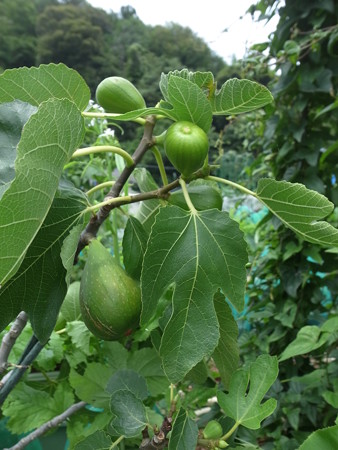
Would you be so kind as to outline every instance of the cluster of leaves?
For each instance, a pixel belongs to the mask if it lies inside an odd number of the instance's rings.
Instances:
[[[334,317],[337,313],[337,253],[333,250],[326,251],[315,245],[310,245],[300,237],[283,228],[278,220],[268,221],[270,215],[262,210],[264,218],[257,226],[251,221],[253,214],[246,218],[235,210],[234,214],[242,223],[242,228],[248,231],[251,268],[247,294],[247,310],[241,321],[239,343],[244,360],[251,360],[257,353],[266,352],[281,355],[280,372],[274,391],[279,400],[279,407],[261,430],[249,439],[260,439],[264,448],[297,449],[309,431],[334,424],[337,392],[334,380],[337,376],[337,355]],[[338,172],[337,147],[337,46],[337,5],[332,0],[323,3],[282,1],[260,1],[252,7],[252,13],[259,13],[261,20],[271,19],[278,11],[280,19],[271,41],[256,45],[246,59],[245,72],[268,73],[269,67],[276,67],[276,75],[268,85],[276,101],[262,114],[252,113],[251,123],[255,124],[257,132],[251,133],[250,150],[257,159],[245,172],[252,176],[272,176],[279,180],[297,181],[325,195],[337,206],[337,178]],[[234,120],[231,126],[235,139],[224,135],[225,150],[243,136],[242,122]],[[284,352],[285,346],[297,341],[298,352]],[[337,209],[328,220],[337,227]],[[326,339],[325,330],[332,325],[330,339]],[[242,175],[243,183],[248,183],[246,177]],[[250,438],[243,432],[243,439]]]

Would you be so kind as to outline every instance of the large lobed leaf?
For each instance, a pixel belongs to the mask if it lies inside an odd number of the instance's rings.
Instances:
[[[249,368],[242,368],[237,370],[233,375],[230,381],[229,392],[226,394],[220,391],[217,395],[218,401],[220,406],[228,416],[235,420],[236,424],[245,426],[250,429],[256,429],[260,428],[261,421],[270,415],[275,410],[277,403],[275,399],[271,398],[266,401],[262,404],[262,400],[277,377],[278,373],[278,368],[277,357],[272,357],[269,355],[261,355],[251,364]],[[247,391],[250,382],[249,392]]]
[[[66,279],[66,270],[63,265],[60,253],[62,244],[70,229],[78,222],[81,215],[86,206],[86,197],[68,184],[61,184],[46,218],[43,224],[29,248],[18,271],[0,290],[0,331],[23,310],[28,313],[35,334],[42,343],[46,342],[55,324],[59,310],[67,290]],[[6,238],[13,244],[16,236]],[[19,235],[22,240],[25,234],[21,230]],[[33,213],[39,208],[35,207],[35,209],[26,213]],[[25,222],[21,225],[24,229]]]
[[[326,217],[332,212],[334,205],[324,196],[315,191],[307,189],[304,185],[297,183],[292,183],[285,181],[278,181],[271,179],[261,179],[258,184],[257,193],[258,199],[266,205],[271,211],[276,216],[288,227],[298,234],[302,238],[307,241],[318,245],[334,247],[338,247],[338,230],[328,223],[320,220]]]
[[[0,76],[0,103],[11,102],[14,100],[20,100],[36,106],[51,98],[64,99],[70,99],[82,112],[87,106],[90,99],[90,91],[87,85],[78,72],[61,63],[59,64],[51,64],[28,68],[26,67],[5,70]]]
[[[82,141],[84,133],[84,126],[83,119],[79,110],[73,103],[66,99],[50,99],[40,105],[36,113],[31,116],[23,129],[21,139],[18,145],[15,166],[16,177],[4,194],[0,202],[0,285],[2,285],[16,273],[31,243],[42,224],[52,203],[65,164]]]
[[[235,78],[227,80],[210,100],[213,114],[216,115],[233,115],[248,112],[262,107],[272,102],[273,98],[269,90],[264,86],[256,82],[244,79],[241,80]]]
[[[161,208],[152,229],[144,259],[144,265],[141,277],[141,283],[143,307],[141,320],[145,325],[154,317],[158,301],[163,293],[170,285],[174,285],[173,305],[171,316],[164,330],[160,349],[164,370],[169,380],[174,383],[182,379],[204,356],[211,355],[218,343],[220,335],[216,312],[213,303],[214,294],[219,287],[238,311],[244,306],[244,294],[246,279],[246,271],[245,266],[247,261],[246,244],[237,223],[231,220],[226,212],[211,210],[200,212],[194,214],[173,206]]]

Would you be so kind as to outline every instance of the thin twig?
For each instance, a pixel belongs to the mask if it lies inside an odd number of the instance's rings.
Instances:
[[[9,394],[19,381],[27,369],[30,365],[35,359],[44,347],[37,339],[34,335],[30,341],[25,350],[18,364],[21,368],[16,367],[13,371],[10,372],[10,377],[7,379],[5,384],[0,389],[0,405],[2,405]]]
[[[86,402],[80,401],[70,407],[61,414],[55,417],[21,439],[18,443],[11,447],[3,450],[21,450],[24,448],[30,443],[36,439],[44,434],[51,429],[56,427],[59,425],[69,417],[76,412],[81,409],[86,405]]]
[[[9,366],[8,359],[11,351],[18,337],[21,333],[26,325],[28,320],[27,314],[23,311],[21,311],[16,318],[11,327],[9,331],[5,335],[2,340],[0,348],[0,374],[6,370]]]
[[[145,123],[143,136],[132,157],[134,164],[124,168],[124,169],[105,198],[107,200],[118,197],[125,184],[135,168],[149,148],[154,144],[153,137],[153,131],[156,120],[154,116],[148,116]],[[86,227],[81,234],[73,263],[76,264],[79,255],[82,249],[86,247],[90,240],[96,236],[101,225],[107,218],[111,210],[117,206],[114,204],[109,204],[102,207],[95,216],[92,217]]]

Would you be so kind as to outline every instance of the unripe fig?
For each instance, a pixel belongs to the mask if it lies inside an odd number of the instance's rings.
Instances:
[[[226,443],[227,442],[223,440],[219,440],[218,443],[219,448],[222,449],[226,448],[230,445]]]
[[[138,325],[141,309],[141,295],[138,283],[127,275],[123,268],[115,261],[115,259],[98,240],[93,240],[89,245],[88,255],[81,279],[80,290],[80,304],[82,317],[87,327],[95,336],[104,340],[117,340],[128,334],[134,328]]]
[[[215,420],[211,420],[206,426],[204,430],[203,431],[203,437],[206,439],[217,439],[221,437],[223,432],[221,424]]]
[[[167,131],[164,140],[164,146],[165,152],[169,160],[178,171],[183,175],[187,177],[202,167],[208,152],[209,145],[208,138],[205,132],[199,127],[197,125],[187,121],[180,121],[172,124]]]
[[[100,82],[96,90],[96,100],[98,104],[104,108],[106,112],[122,114],[133,110],[145,108],[146,106],[144,98],[134,85],[128,80],[121,77],[113,76],[114,77],[109,77]]]
[[[195,208],[200,211],[216,208],[216,209],[221,210],[223,201],[220,192],[216,189],[210,185],[201,184],[195,185],[191,185],[189,184],[187,189],[191,200]],[[178,190],[171,193],[169,199],[169,203],[182,208],[183,209],[188,210],[189,208],[186,203],[182,190]]]

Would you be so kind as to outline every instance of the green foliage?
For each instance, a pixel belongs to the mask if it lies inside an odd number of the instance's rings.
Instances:
[[[252,429],[258,429],[265,418],[272,414],[277,405],[276,399],[271,398],[261,404],[263,398],[276,379],[278,374],[278,367],[277,358],[266,355],[261,355],[256,361],[251,364],[249,368],[238,369],[233,375],[230,381],[229,392],[227,395],[220,391],[217,396],[220,406],[226,412],[228,416],[234,419],[237,425],[241,424],[246,427]],[[250,386],[248,393],[247,391],[249,382]]]
[[[301,169],[290,177],[285,175],[293,160],[280,171],[289,147],[269,153],[279,122],[297,91],[289,91],[285,100],[280,86],[274,105],[268,88],[246,79],[232,79],[217,88],[212,72],[177,70],[161,75],[156,107],[142,108],[119,115],[108,115],[88,106],[89,90],[81,77],[65,65],[52,65],[6,71],[0,78],[0,140],[5,169],[11,169],[2,182],[0,242],[2,251],[0,303],[2,337],[21,309],[27,312],[31,324],[19,338],[9,362],[0,347],[0,372],[28,358],[32,332],[46,347],[5,402],[3,410],[12,431],[30,431],[80,399],[89,405],[72,415],[66,425],[71,449],[146,448],[192,449],[198,445],[207,448],[238,448],[239,443],[254,447],[295,449],[316,429],[334,426],[337,397],[337,368],[335,299],[336,283],[337,236],[333,189],[328,200],[317,173],[313,184],[303,181],[331,162],[335,149],[333,122],[330,118],[330,147],[319,156],[317,147],[305,155],[300,148],[292,155]],[[158,184],[140,164],[143,156],[156,145],[161,146],[164,136],[154,134],[155,121],[160,123],[161,134],[174,122],[188,120],[210,133],[213,116],[241,114],[247,112],[259,124],[252,148],[247,144],[246,151],[261,149],[247,174],[259,183],[250,190],[235,180],[215,177],[211,157],[188,181],[177,177],[170,183],[159,151],[154,149],[160,180]],[[122,262],[130,276],[140,279],[143,303],[140,326],[128,336],[122,334],[117,342],[105,342],[89,333],[77,308],[79,279],[83,280],[92,247],[97,243],[111,259]],[[216,208],[195,208],[193,195],[189,195],[189,182],[200,178],[203,186],[218,184],[229,192],[234,188],[243,195],[252,197],[254,208],[260,203],[259,221],[251,224],[236,201],[230,213]],[[106,132],[111,123],[132,123],[144,131],[127,165],[117,154],[124,154],[117,139]],[[287,28],[280,34],[284,41],[278,58],[286,58],[296,71],[303,63],[303,45]],[[142,35],[147,30],[131,8],[124,8],[120,17],[109,17],[132,46],[131,25]],[[117,269],[111,273],[96,254],[95,290],[102,301],[101,281],[96,278],[103,269],[106,291],[126,290],[123,279],[116,287],[111,283]],[[122,62],[132,70],[132,59],[140,51],[134,62],[139,74],[144,74],[144,54],[136,47],[121,53]],[[314,108],[308,103],[310,122],[337,111],[329,104]],[[67,19],[73,37],[74,6],[61,5],[59,21]],[[203,436],[203,430],[215,419],[220,425],[217,440]],[[315,94],[322,91],[333,77],[325,71],[321,79],[313,79]],[[183,204],[171,206],[169,197],[180,185]],[[303,75],[297,85],[305,97],[311,80]],[[0,392],[2,399],[8,386],[16,383],[17,366]],[[288,141],[288,146],[303,139],[302,128],[297,130]],[[237,150],[236,123],[240,124],[239,136],[243,136],[243,119],[232,122]],[[35,419],[28,423],[27,404],[31,404]],[[79,3],[85,14],[94,13],[83,1]],[[331,39],[323,28],[320,41]],[[324,440],[330,442],[331,431],[324,431]],[[327,177],[325,183],[332,188],[334,179]],[[43,381],[34,375],[34,371],[43,373]],[[283,71],[276,84],[285,81]],[[121,321],[123,310],[113,318]],[[91,241],[89,252],[81,250]],[[331,40],[330,55],[335,50]],[[77,147],[90,146],[78,152]],[[288,14],[299,12],[297,7]]]
[[[34,389],[25,384],[21,384],[3,406],[3,413],[10,417],[8,424],[13,433],[19,434],[30,431],[41,425],[46,421],[61,413],[74,403],[74,396],[68,385],[59,383],[52,397],[49,393]],[[29,405],[31,414],[27,414],[27,405]]]
[[[279,181],[268,179],[261,179],[258,184],[257,193],[258,198],[287,226],[297,233],[303,239],[309,242],[316,244],[334,247],[338,245],[338,231],[329,223],[317,220],[327,217],[332,212],[334,205],[325,197],[314,191],[308,190],[302,185],[283,181]]]
[[[144,259],[141,283],[143,307],[142,314],[142,323],[147,324],[156,314],[157,302],[165,290],[174,283],[173,312],[162,336],[160,352],[166,374],[172,382],[177,382],[181,378],[206,355],[210,354],[216,348],[219,338],[219,328],[213,304],[213,295],[219,286],[238,310],[243,309],[245,280],[246,245],[236,223],[231,221],[226,213],[214,210],[191,213],[174,206],[160,209],[153,226]],[[208,240],[208,248],[204,248],[199,243]],[[175,263],[179,258],[181,262],[179,268]]]
[[[171,437],[169,445],[169,450],[173,450],[175,449],[179,450],[183,450],[196,447],[198,430],[196,423],[190,418],[185,410],[182,407],[178,412],[174,423]]]
[[[320,448],[324,450],[329,450],[335,448],[338,444],[338,425],[319,430],[318,430],[311,434],[306,440],[299,448],[301,450],[314,450]]]

